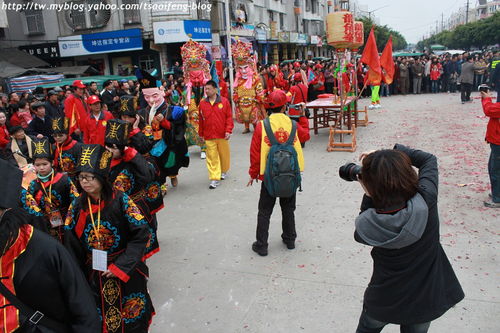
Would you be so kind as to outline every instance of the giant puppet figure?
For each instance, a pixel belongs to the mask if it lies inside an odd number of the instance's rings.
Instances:
[[[244,133],[250,132],[250,122],[254,125],[260,120],[264,119],[265,111],[263,107],[264,91],[260,77],[257,71],[254,57],[251,53],[252,48],[251,43],[245,43],[238,40],[231,47],[233,57],[236,68],[236,75],[233,88],[233,99],[236,105],[236,121],[245,125]]]
[[[204,87],[207,81],[211,80],[209,63],[206,57],[206,50],[205,46],[190,39],[181,48],[181,54],[183,61],[183,68],[185,87],[185,103],[184,107],[187,111],[186,139],[188,146],[196,145],[201,147],[201,157],[205,158],[205,152],[206,148],[204,140],[198,135],[199,125],[199,104],[203,97],[204,93]]]
[[[178,182],[177,178],[178,172],[181,167],[188,167],[189,163],[189,156],[186,141],[184,137],[186,125],[186,118],[182,108],[177,106],[173,106],[169,107],[164,100],[165,93],[164,89],[151,74],[142,70],[137,70],[136,75],[140,85],[141,91],[148,106],[137,113],[144,119],[145,125],[142,131],[147,137],[153,139],[153,147],[149,154],[153,156],[160,171],[159,180],[160,184],[164,184],[168,176],[171,180],[172,187],[176,187]]]

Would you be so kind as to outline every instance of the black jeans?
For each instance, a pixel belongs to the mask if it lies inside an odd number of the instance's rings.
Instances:
[[[468,83],[461,83],[461,101],[464,102],[470,101],[470,97],[472,89],[472,84]]]
[[[258,207],[258,212],[256,237],[258,246],[265,248],[268,246],[268,233],[270,220],[276,200],[276,198],[271,196],[262,182],[259,202]],[[296,193],[292,197],[286,198],[279,198],[279,200],[282,212],[282,228],[283,232],[281,236],[285,242],[292,242],[296,240],[295,220],[294,213],[296,206]]]
[[[374,319],[367,315],[365,310],[363,310],[359,322],[356,333],[378,333],[382,331],[382,329],[389,323],[382,322]],[[406,325],[400,325],[400,333],[427,333],[430,326],[430,321],[425,323]]]

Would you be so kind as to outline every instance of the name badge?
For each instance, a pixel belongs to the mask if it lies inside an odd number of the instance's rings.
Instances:
[[[50,214],[49,218],[52,228],[58,227],[62,225],[63,225],[63,220],[61,214],[58,210],[53,210],[55,211],[51,211]]]
[[[93,270],[102,271],[104,272],[107,271],[107,252],[102,250],[92,249],[92,266]]]

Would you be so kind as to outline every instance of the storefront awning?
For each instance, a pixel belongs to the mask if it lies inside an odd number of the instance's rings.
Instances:
[[[36,67],[49,66],[49,64],[35,56],[29,54],[16,48],[4,48],[0,53],[0,61],[4,61],[9,63],[26,69]]]
[[[48,73],[58,73],[66,75],[81,75],[86,73],[87,74],[98,74],[99,72],[95,70],[92,66],[65,66],[49,68],[41,69],[40,70],[45,72]]]

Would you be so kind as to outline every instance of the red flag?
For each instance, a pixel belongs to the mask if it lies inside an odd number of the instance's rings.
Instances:
[[[374,34],[374,28],[372,27],[367,41],[365,45],[361,59],[361,62],[369,66],[369,68],[366,79],[366,82],[371,85],[380,85],[382,76],[382,72],[380,62],[378,51]]]
[[[395,66],[392,53],[393,44],[392,43],[392,35],[391,35],[384,49],[380,58],[380,64],[383,70],[382,74],[384,80],[387,84],[391,84],[393,81],[395,70]]]

